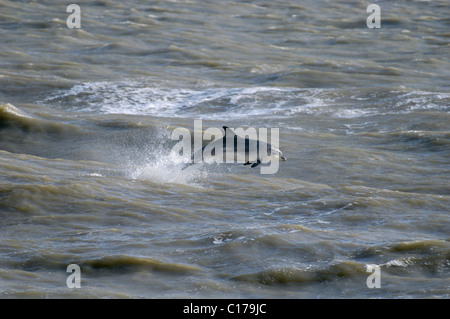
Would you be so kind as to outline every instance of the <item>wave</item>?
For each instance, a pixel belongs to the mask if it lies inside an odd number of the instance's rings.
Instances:
[[[364,264],[348,261],[345,261],[336,263],[320,269],[316,269],[312,266],[304,268],[288,267],[283,267],[265,270],[260,272],[234,276],[232,279],[238,281],[242,281],[255,283],[259,283],[267,285],[279,284],[296,283],[321,282],[334,280],[338,278],[353,277],[356,275],[363,276],[367,276]]]
[[[262,86],[237,88],[211,87],[189,88],[158,85],[144,81],[102,82],[93,82],[76,85],[69,89],[53,93],[41,102],[48,105],[75,111],[108,114],[120,114],[149,115],[162,117],[204,118],[214,120],[232,120],[245,119],[250,116],[287,118],[299,114],[336,117],[337,118],[354,118],[380,115],[409,113],[417,111],[448,111],[450,97],[448,93],[411,90],[405,88],[389,89],[306,89],[283,87],[266,87]]]
[[[152,258],[123,255],[113,255],[84,261],[79,264],[83,269],[83,271],[90,272],[100,271],[117,272],[115,271],[125,272],[141,270],[146,271],[155,271],[170,274],[175,274],[184,275],[202,271],[201,268],[191,265],[167,262]]]
[[[387,246],[374,246],[355,253],[349,260],[336,259],[327,263],[316,263],[311,265],[274,267],[256,272],[236,275],[231,278],[232,280],[271,285],[295,283],[299,284],[313,282],[329,282],[342,279],[352,279],[364,284],[368,275],[367,265],[376,265],[380,267],[384,282],[388,281],[391,276],[400,276],[419,278],[423,276],[438,278],[446,278],[449,270],[449,263],[450,257],[448,251],[450,245],[448,241],[440,240],[427,240],[425,241],[404,242]]]
[[[24,271],[34,272],[40,269],[50,270],[57,269],[66,269],[69,264],[75,264],[79,265],[83,273],[89,274],[102,272],[105,273],[127,273],[140,271],[157,272],[176,275],[186,275],[200,272],[203,270],[197,266],[170,262],[153,258],[127,255],[112,255],[95,258],[87,258],[84,260],[78,260],[72,256],[71,258],[65,254],[47,254],[40,256],[29,257],[13,267],[17,269],[22,269]]]

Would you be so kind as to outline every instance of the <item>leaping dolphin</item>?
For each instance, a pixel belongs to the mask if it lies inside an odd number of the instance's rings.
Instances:
[[[222,138],[214,140],[214,141],[204,146],[200,150],[193,154],[189,163],[188,163],[182,168],[183,170],[192,165],[195,164],[194,159],[197,158],[203,158],[204,161],[209,163],[214,162],[239,162],[245,165],[251,165],[251,168],[257,167],[268,160],[277,160],[286,161],[286,159],[281,151],[273,146],[269,143],[260,140],[247,137],[244,138],[236,134],[233,130],[226,126],[223,126],[225,133]],[[223,156],[220,156],[220,152],[222,152]]]

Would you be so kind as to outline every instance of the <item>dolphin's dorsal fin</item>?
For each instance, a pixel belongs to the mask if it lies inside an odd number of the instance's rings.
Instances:
[[[226,126],[223,126],[224,132],[225,130],[225,134],[224,136],[228,135],[227,134],[228,131],[231,135],[236,135],[236,134],[233,130]]]

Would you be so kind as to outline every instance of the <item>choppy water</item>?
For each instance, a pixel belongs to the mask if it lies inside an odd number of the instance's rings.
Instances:
[[[381,8],[381,29],[366,28],[368,1],[115,1],[77,1],[81,8],[81,29],[67,29],[67,5],[75,1],[1,1],[0,9],[0,298],[132,297],[137,298],[448,298],[450,294],[450,186],[449,2],[445,1],[377,1]],[[174,127],[193,129],[194,121],[200,119],[206,127],[280,128],[280,147],[288,159],[274,175],[261,175],[259,170],[236,164],[199,164],[183,170],[169,154],[174,142],[169,139]],[[81,266],[81,289],[68,289],[66,284],[68,264]],[[368,264],[380,266],[381,288],[367,288]]]

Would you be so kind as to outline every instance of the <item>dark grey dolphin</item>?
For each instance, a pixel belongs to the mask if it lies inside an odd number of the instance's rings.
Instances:
[[[259,166],[263,162],[270,159],[286,161],[286,159],[281,151],[273,146],[269,143],[257,139],[253,139],[246,137],[244,138],[238,135],[231,129],[226,126],[223,126],[225,133],[223,137],[212,142],[202,147],[203,148],[191,156],[191,161],[184,166],[183,169],[195,164],[194,159],[196,158],[201,158],[206,162],[220,161],[221,163],[238,162],[244,163],[244,165],[251,165],[252,168]],[[220,156],[220,151],[224,152],[221,158]]]

